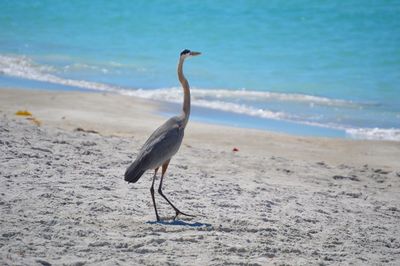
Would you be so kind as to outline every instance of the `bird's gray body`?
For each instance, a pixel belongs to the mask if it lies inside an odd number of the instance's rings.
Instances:
[[[125,173],[125,181],[132,183],[136,183],[146,170],[154,169],[153,181],[150,190],[157,221],[160,221],[156,205],[154,194],[154,185],[158,169],[161,167],[161,177],[158,192],[171,206],[175,211],[176,214],[174,219],[180,214],[187,216],[192,216],[181,211],[171,203],[171,201],[163,194],[162,189],[163,179],[171,159],[177,152],[181,145],[184,135],[184,130],[188,122],[190,111],[190,89],[189,84],[183,73],[183,64],[186,58],[202,54],[200,52],[196,52],[185,49],[180,54],[177,70],[178,78],[182,86],[183,92],[183,101],[182,114],[179,116],[175,116],[169,119],[162,125],[154,131],[152,135],[148,139],[140,150],[135,161],[128,167]]]
[[[145,143],[140,150],[136,159],[126,171],[125,176],[126,181],[135,183],[146,170],[155,169],[161,166],[173,156],[176,154],[180,147],[184,136],[184,119],[180,116],[174,116],[166,121],[165,123],[155,130]]]

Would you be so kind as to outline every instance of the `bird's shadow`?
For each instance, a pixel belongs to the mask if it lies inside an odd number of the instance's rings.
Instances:
[[[207,223],[193,222],[188,222],[181,220],[162,220],[158,221],[149,221],[145,223],[149,224],[153,224],[168,225],[179,226],[198,227],[211,227],[212,225]]]

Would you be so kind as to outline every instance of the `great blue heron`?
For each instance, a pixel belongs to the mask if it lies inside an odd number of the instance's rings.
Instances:
[[[184,134],[184,130],[188,121],[190,113],[190,93],[189,84],[183,73],[183,64],[186,58],[194,56],[200,55],[200,52],[196,52],[185,49],[180,55],[177,71],[179,80],[182,85],[184,97],[182,114],[169,119],[157,129],[153,133],[148,139],[140,150],[136,159],[127,169],[125,173],[125,181],[136,183],[146,170],[153,169],[155,170],[150,190],[157,220],[160,221],[155,201],[154,192],[154,184],[159,167],[162,167],[161,179],[158,190],[159,194],[172,206],[176,213],[174,221],[179,214],[189,216],[193,216],[182,212],[172,204],[170,200],[163,194],[162,189],[163,178],[168,167],[171,158],[179,150]]]

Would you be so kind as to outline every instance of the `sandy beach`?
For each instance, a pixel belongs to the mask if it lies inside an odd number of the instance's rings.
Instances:
[[[127,184],[123,179],[123,174],[148,136],[168,118],[158,114],[160,103],[120,95],[96,93],[13,89],[1,88],[0,96],[0,265],[338,265],[400,265],[400,142],[300,137],[248,129],[206,124],[189,121],[181,148],[170,164],[164,184],[164,192],[183,211],[197,216],[193,218],[183,217],[174,222],[170,220],[174,213],[168,204],[157,194],[156,199],[163,222],[156,223],[149,190],[153,173],[148,172],[135,184]],[[25,117],[14,115],[19,110],[28,110],[40,125]]]

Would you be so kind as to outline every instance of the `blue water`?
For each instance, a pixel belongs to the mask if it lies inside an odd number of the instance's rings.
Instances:
[[[106,90],[177,103],[182,100],[175,71],[179,52],[185,48],[201,51],[203,55],[185,64],[185,72],[193,89],[193,104],[199,112],[191,114],[198,120],[286,132],[293,134],[400,140],[400,1],[363,1],[359,0],[339,1],[94,1],[4,1],[0,2],[0,86],[31,87],[28,81],[51,84],[43,87],[51,87],[58,84],[61,90],[69,86],[95,90]]]

